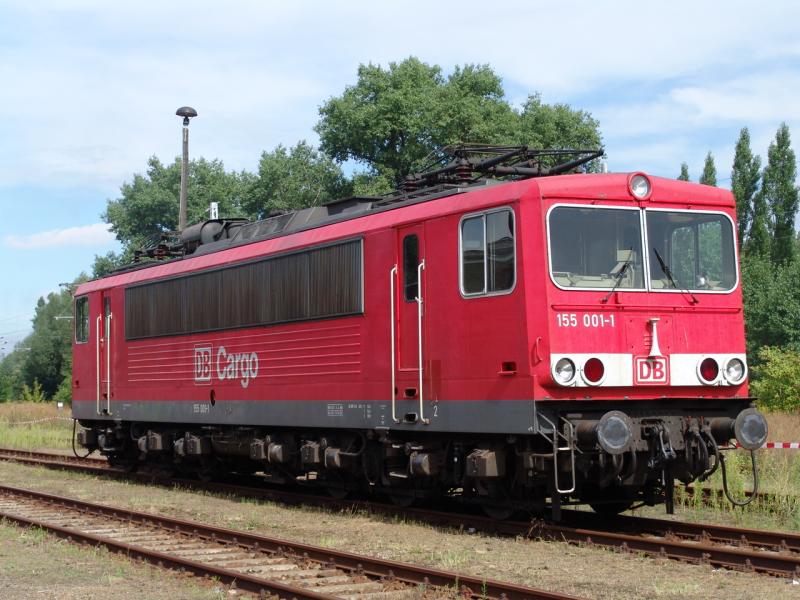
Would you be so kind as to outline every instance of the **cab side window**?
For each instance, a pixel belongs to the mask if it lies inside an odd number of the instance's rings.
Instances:
[[[84,296],[76,299],[75,304],[74,327],[75,325],[75,339],[76,343],[84,343],[88,341],[89,335],[89,322],[88,297]]]
[[[408,302],[415,301],[418,295],[418,274],[419,252],[419,246],[418,235],[407,235],[403,240],[403,269],[404,275],[403,279],[404,291],[404,300]]]
[[[511,209],[505,208],[462,218],[460,230],[461,254],[460,261],[461,291],[464,296],[477,296],[507,293],[513,289],[516,277],[514,215]]]

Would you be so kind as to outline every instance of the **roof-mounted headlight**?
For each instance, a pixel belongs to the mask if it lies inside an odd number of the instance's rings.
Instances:
[[[635,173],[630,176],[628,181],[629,191],[637,200],[645,200],[650,197],[652,190],[651,182],[647,176],[642,173]]]

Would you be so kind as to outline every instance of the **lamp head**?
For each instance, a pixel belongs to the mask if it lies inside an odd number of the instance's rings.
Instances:
[[[178,116],[183,116],[183,125],[188,127],[189,123],[189,119],[197,116],[198,115],[197,111],[193,108],[188,106],[184,106],[177,109],[176,114]]]

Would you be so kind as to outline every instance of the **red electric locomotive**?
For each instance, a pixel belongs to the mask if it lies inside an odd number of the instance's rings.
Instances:
[[[671,504],[674,481],[692,482],[718,468],[733,439],[751,452],[765,441],[768,424],[749,399],[733,196],[729,191],[642,174],[562,174],[599,155],[573,152],[564,163],[546,162],[566,153],[460,147],[446,166],[408,179],[404,191],[385,198],[351,198],[254,222],[213,220],[186,229],[178,246],[161,245],[160,253],[181,255],[139,265],[81,285],[75,295],[73,415],[81,423],[78,442],[118,463],[152,462],[209,477],[219,471],[264,472],[274,480],[320,484],[338,496],[357,489],[384,492],[399,504],[445,493],[479,505],[494,516],[574,502],[590,503],[597,511],[618,512],[638,502]]]

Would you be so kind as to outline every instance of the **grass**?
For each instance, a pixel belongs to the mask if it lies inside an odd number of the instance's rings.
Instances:
[[[72,425],[70,409],[66,407],[59,410],[54,403],[36,403],[10,402],[0,404],[0,446],[9,448],[33,450],[38,449],[67,449],[71,447]]]
[[[756,461],[759,477],[759,491],[767,494],[743,509],[732,505],[723,497],[704,501],[700,495],[677,495],[680,504],[702,518],[712,511],[740,526],[763,527],[800,530],[800,450],[763,449],[756,452]],[[746,492],[753,489],[751,461],[749,452],[742,450],[726,452],[726,460],[729,490],[735,499],[744,500]],[[768,413],[767,417],[770,429],[768,441],[800,441],[800,414]],[[722,477],[719,469],[706,483],[695,482],[695,486],[705,486],[722,489]]]

